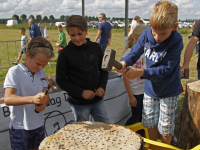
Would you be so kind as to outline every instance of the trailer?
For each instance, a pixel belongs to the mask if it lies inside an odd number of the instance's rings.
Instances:
[[[11,26],[18,25],[18,21],[16,20],[7,20],[7,22],[6,26],[10,27]]]

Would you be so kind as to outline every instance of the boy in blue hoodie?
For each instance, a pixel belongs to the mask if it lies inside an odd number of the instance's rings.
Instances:
[[[124,74],[125,77],[132,79],[139,77],[145,79],[143,104],[142,123],[144,127],[148,128],[150,139],[155,141],[158,139],[158,135],[160,132],[162,139],[162,143],[170,144],[171,140],[174,130],[175,122],[174,124],[175,114],[175,105],[178,100],[178,97],[181,92],[180,63],[180,58],[181,52],[183,48],[183,42],[182,37],[176,30],[178,25],[177,21],[178,11],[178,7],[173,3],[167,0],[160,0],[154,7],[151,14],[150,19],[150,23],[151,27],[143,31],[143,32],[138,41],[132,48],[129,54],[125,57],[121,59],[121,63],[123,67],[123,69],[117,71]],[[147,69],[140,69],[131,67],[140,57],[145,52]],[[125,68],[127,65],[129,69],[127,72]]]

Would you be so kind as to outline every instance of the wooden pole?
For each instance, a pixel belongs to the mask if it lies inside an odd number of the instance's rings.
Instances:
[[[187,82],[185,94],[185,97],[182,110],[181,112],[180,121],[179,133],[178,137],[177,146],[178,147],[182,149],[190,149],[196,146],[196,145],[200,144],[200,80],[196,81],[191,81]]]

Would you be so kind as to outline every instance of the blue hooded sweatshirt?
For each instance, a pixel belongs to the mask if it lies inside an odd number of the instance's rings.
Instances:
[[[129,54],[125,57],[121,59],[121,61],[125,61],[127,65],[127,66],[131,66],[136,63],[136,62],[140,57],[143,53],[145,53],[146,59],[146,63],[147,69],[144,69],[143,79],[145,79],[144,92],[148,95],[153,98],[164,98],[173,96],[177,96],[181,93],[181,89],[180,66],[180,60],[181,52],[183,48],[183,43],[182,36],[176,30],[172,32],[170,36],[164,41],[160,43],[157,43],[154,38],[152,34],[151,27],[147,28],[149,29],[144,30],[138,41],[132,48]]]

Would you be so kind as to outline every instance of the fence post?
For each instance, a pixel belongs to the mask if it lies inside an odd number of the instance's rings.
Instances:
[[[7,50],[8,60],[9,66],[10,68],[10,63],[9,56],[8,45],[8,41],[7,44]]]
[[[16,56],[16,60],[18,58],[16,45],[16,41],[15,40],[15,44]]]

